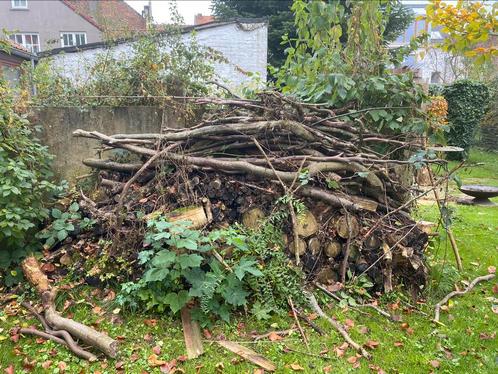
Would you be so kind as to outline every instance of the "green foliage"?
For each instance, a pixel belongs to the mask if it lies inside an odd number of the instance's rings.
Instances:
[[[17,114],[14,109],[14,100],[5,82],[0,80],[0,173],[1,177],[0,190],[0,270],[5,271],[11,266],[17,264],[28,252],[37,248],[31,240],[39,225],[48,217],[47,202],[56,195],[62,193],[61,188],[52,183],[52,174],[50,167],[52,157],[45,146],[42,146],[35,136],[36,129],[32,127],[24,115]],[[10,284],[14,281],[12,273],[7,272],[5,283]]]
[[[138,261],[144,268],[144,272],[139,281],[124,283],[117,302],[134,307],[144,304],[147,309],[162,311],[169,309],[175,314],[190,301],[198,306],[194,316],[206,324],[211,316],[217,316],[228,322],[232,313],[241,307],[252,305],[251,312],[259,319],[266,319],[273,311],[279,311],[287,305],[287,297],[292,296],[297,303],[302,302],[301,281],[301,274],[294,269],[283,251],[282,232],[271,224],[263,225],[260,231],[245,231],[241,228],[230,227],[226,229],[214,230],[206,234],[188,228],[188,222],[169,222],[163,218],[148,221],[148,229],[144,241],[146,249],[139,253]],[[224,259],[219,261],[218,251]]]
[[[481,123],[480,132],[480,141],[479,145],[486,149],[491,150],[498,150],[498,80],[498,76],[488,84],[488,88],[490,93],[489,109]]]
[[[75,202],[69,206],[68,212],[62,212],[58,208],[53,208],[51,212],[51,216],[53,219],[52,224],[37,234],[37,238],[46,239],[45,244],[44,245],[49,248],[57,243],[66,239],[71,232],[75,231],[75,223],[79,229],[83,231],[91,227],[95,224],[95,220],[90,219],[86,217],[83,218],[79,212],[79,204]]]
[[[62,69],[54,68],[49,58],[41,60],[27,77],[37,86],[37,95],[33,97],[34,104],[52,106],[105,106],[148,105],[164,103],[169,95],[190,96],[202,96],[208,93],[208,86],[205,82],[214,78],[213,62],[220,61],[221,57],[215,52],[198,44],[194,34],[188,43],[184,43],[179,30],[172,27],[168,34],[164,32],[159,35],[153,32],[142,37],[132,44],[132,51],[125,56],[114,51],[112,45],[87,62],[83,55],[79,62],[81,74],[73,79],[67,78]]]
[[[281,43],[283,35],[293,40],[296,36],[296,27],[294,23],[294,15],[291,9],[293,2],[292,0],[254,0],[250,1],[230,0],[213,0],[212,5],[213,14],[219,19],[224,20],[239,17],[254,17],[258,18],[263,17],[268,18],[269,25],[268,36],[268,60],[269,64],[277,68],[282,66],[286,59],[285,49],[287,48],[287,43]],[[384,41],[389,42],[395,40],[410,24],[413,18],[412,11],[397,0],[385,1],[381,9],[383,14],[388,20],[383,35]],[[347,17],[351,12],[353,2],[341,0],[329,0],[328,3],[344,6]]]
[[[325,103],[332,107],[342,107],[349,103],[353,102],[356,108],[377,108],[361,114],[368,124],[387,131],[403,132],[408,131],[422,132],[424,128],[423,114],[419,108],[426,96],[409,74],[391,74],[387,68],[392,62],[382,37],[387,23],[382,11],[382,1],[361,1],[350,3],[350,10],[338,2],[308,1],[296,0],[293,5],[297,35],[296,39],[284,38],[284,43],[288,44],[287,52],[288,56],[284,65],[278,72],[278,84],[283,92],[294,95],[306,101],[316,103]],[[351,114],[351,118],[360,117]]]
[[[163,218],[148,221],[148,229],[144,242],[147,248],[138,255],[138,262],[145,267],[145,272],[137,283],[128,283],[123,285],[119,301],[124,304],[137,304],[137,299],[149,309],[163,311],[167,308],[176,313],[191,300],[197,300],[200,307],[199,319],[214,314],[229,322],[231,312],[239,307],[247,305],[250,293],[246,283],[248,277],[258,277],[262,275],[255,257],[249,255],[245,236],[232,228],[213,231],[203,236],[200,231],[188,229],[189,222],[169,222]],[[212,253],[219,248],[230,248],[234,251],[231,256],[222,264]]]
[[[448,144],[460,147],[464,149],[463,154],[452,152],[449,157],[460,159],[467,156],[470,148],[472,145],[480,122],[486,112],[489,98],[488,88],[484,84],[467,80],[462,80],[445,87],[442,94],[448,103],[448,118],[450,129],[448,136]]]

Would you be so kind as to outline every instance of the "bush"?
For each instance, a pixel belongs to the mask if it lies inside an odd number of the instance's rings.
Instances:
[[[4,81],[0,80],[0,173],[1,177],[0,190],[0,276],[3,272],[4,283],[11,286],[21,274],[13,268],[29,251],[36,249],[36,245],[31,241],[32,235],[40,223],[49,216],[45,204],[50,197],[59,192],[59,188],[51,182],[52,176],[50,165],[52,158],[46,147],[41,145],[34,135],[34,129],[24,116],[14,110],[15,102],[12,94]]]
[[[489,110],[481,123],[480,132],[480,140],[479,145],[487,150],[494,151],[498,150],[498,81],[498,76],[489,84],[489,88],[491,95]]]
[[[464,149],[463,154],[457,153],[450,153],[451,158],[457,159],[461,159],[466,157],[470,148],[472,145],[480,122],[486,112],[489,95],[488,88],[484,84],[467,80],[462,80],[445,87],[443,91],[443,95],[448,103],[448,120],[450,125],[450,129],[448,135],[448,144],[460,147]]]

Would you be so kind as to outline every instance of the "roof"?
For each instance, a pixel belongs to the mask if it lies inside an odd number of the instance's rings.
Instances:
[[[255,28],[245,28],[244,25],[253,24],[268,24],[268,18],[238,18],[233,20],[223,21],[215,21],[200,25],[182,26],[181,33],[189,33],[193,31],[200,31],[232,24],[238,25],[242,30],[249,31],[253,30]],[[112,41],[103,41],[86,44],[78,46],[74,46],[58,48],[43,51],[38,53],[38,57],[45,57],[58,54],[62,52],[65,53],[73,53],[88,50],[96,49],[104,47],[117,45],[129,42],[137,39],[137,37],[132,37],[130,38],[125,38]],[[168,34],[170,31],[166,30],[158,33],[160,35]]]
[[[19,57],[23,58],[27,60],[38,60],[37,56],[33,54],[23,46],[9,39],[2,39],[8,43],[10,47],[10,50],[6,52],[5,53]],[[2,52],[1,49],[0,52]]]
[[[87,21],[100,30],[105,32],[114,33],[118,33],[134,31],[146,31],[146,20],[128,4],[122,0],[60,0],[67,6]]]

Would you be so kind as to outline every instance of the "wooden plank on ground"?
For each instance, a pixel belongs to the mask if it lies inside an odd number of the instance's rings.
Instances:
[[[275,364],[256,352],[239,344],[229,341],[217,341],[217,344],[236,354],[249,361],[259,366],[265,370],[271,372],[276,370]]]
[[[190,309],[187,307],[181,308],[181,316],[183,328],[184,338],[186,346],[187,352],[187,356],[189,359],[193,359],[203,354],[202,338],[200,328],[197,322],[192,320],[190,313]]]

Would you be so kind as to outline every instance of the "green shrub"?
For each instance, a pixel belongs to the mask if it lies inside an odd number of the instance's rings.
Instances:
[[[30,251],[37,247],[31,240],[39,224],[49,216],[45,203],[57,193],[61,189],[51,182],[52,176],[50,165],[52,158],[46,147],[41,145],[35,136],[34,129],[23,115],[16,113],[14,98],[6,83],[0,80],[0,205],[0,273],[7,285],[13,284],[20,275],[13,267]]]
[[[489,109],[481,123],[480,130],[480,138],[479,145],[487,150],[494,151],[498,151],[498,77],[490,82],[488,87],[490,92],[490,100]]]
[[[449,145],[457,146],[464,149],[463,154],[457,153],[450,153],[450,157],[454,159],[461,159],[466,157],[470,148],[472,145],[480,122],[486,112],[489,94],[488,89],[484,84],[467,80],[462,80],[445,87],[443,91],[443,95],[448,103],[448,119],[450,127],[447,140]]]

